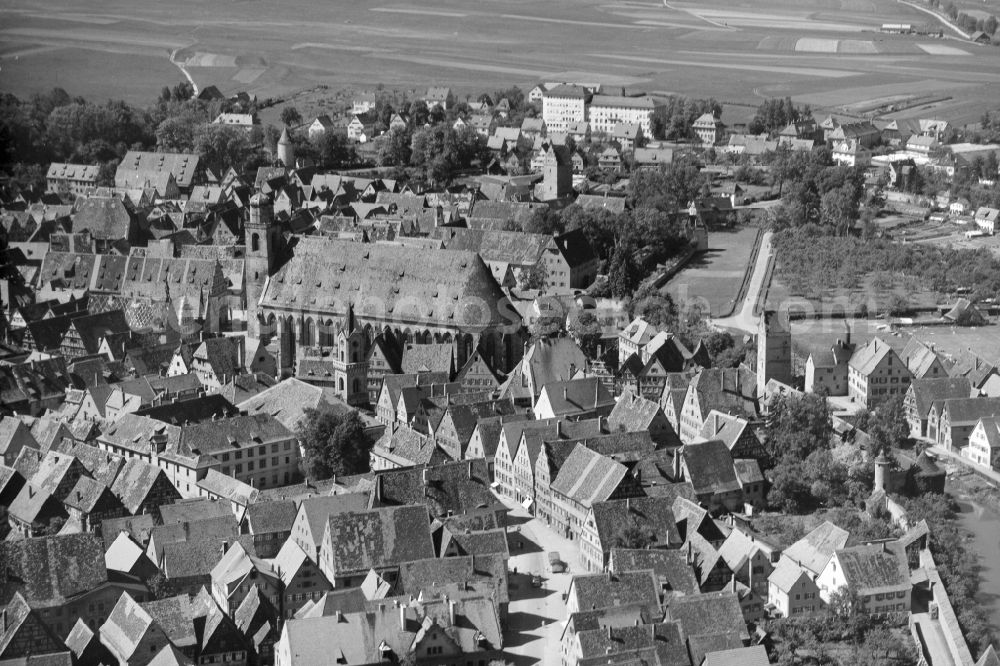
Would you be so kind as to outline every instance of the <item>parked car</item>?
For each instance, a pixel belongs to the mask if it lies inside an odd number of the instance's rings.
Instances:
[[[552,551],[548,553],[548,557],[550,568],[553,573],[561,573],[566,571],[566,564],[560,560],[560,554],[556,551]]]

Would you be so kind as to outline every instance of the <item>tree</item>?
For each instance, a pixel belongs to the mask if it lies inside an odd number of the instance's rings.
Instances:
[[[356,159],[356,153],[353,147],[348,141],[346,136],[343,132],[327,131],[317,137],[314,144],[318,154],[320,162],[327,167],[337,168],[352,164]]]
[[[599,320],[593,312],[588,310],[583,310],[570,322],[569,329],[570,333],[587,356],[591,358],[596,357],[599,344],[602,338],[602,327]]]
[[[545,207],[534,210],[530,218],[523,223],[522,230],[527,233],[532,233],[550,235],[562,233],[563,229],[563,222],[560,216],[549,208]]]
[[[283,124],[287,127],[297,126],[302,123],[302,116],[295,106],[286,106],[281,110],[280,118]]]
[[[208,168],[218,174],[224,173],[228,168],[232,167],[241,172],[254,151],[245,132],[238,128],[227,125],[218,125],[210,124],[200,128],[196,136],[194,148]]]
[[[907,419],[903,396],[897,395],[888,397],[879,402],[873,411],[863,410],[858,414],[857,427],[868,435],[871,441],[871,449],[868,455],[874,458],[883,453],[889,456],[892,448],[900,446],[910,435],[910,428]]]
[[[159,571],[145,581],[147,587],[154,600],[163,599],[169,597],[171,592],[166,577],[162,571]]]
[[[656,535],[651,528],[640,526],[634,523],[629,523],[619,528],[612,539],[613,545],[620,548],[633,549],[645,549],[656,543]]]
[[[767,446],[769,455],[772,460],[777,461],[787,458],[798,461],[804,461],[814,451],[830,448],[830,439],[833,433],[832,423],[824,396],[811,393],[802,395],[782,394],[775,397],[769,407],[769,417],[766,427]]]
[[[518,272],[518,289],[523,290],[535,290],[544,291],[548,277],[548,271],[543,261],[537,261],[536,263]]]
[[[377,148],[376,163],[380,166],[404,166],[410,163],[412,151],[411,145],[413,133],[410,128],[396,128],[389,131],[377,139]]]
[[[316,480],[323,480],[335,475],[348,475],[368,471],[371,443],[364,431],[364,426],[355,410],[345,414],[337,414],[331,409],[305,408],[303,420],[299,425],[299,436],[304,452],[303,466],[307,477]]]

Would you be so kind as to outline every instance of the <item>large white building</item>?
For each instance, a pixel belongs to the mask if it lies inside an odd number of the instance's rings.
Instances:
[[[566,84],[556,86],[543,94],[543,119],[548,132],[566,132],[570,124],[587,122],[587,107],[588,95],[585,89],[579,86]]]
[[[591,100],[589,112],[591,127],[593,132],[611,133],[617,123],[633,123],[641,126],[645,137],[651,137],[650,114],[664,104],[649,96],[635,97],[596,95]]]

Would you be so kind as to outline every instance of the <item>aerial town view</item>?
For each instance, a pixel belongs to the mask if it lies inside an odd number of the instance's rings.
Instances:
[[[0,666],[1000,666],[1000,0],[504,0],[240,1],[0,0]]]

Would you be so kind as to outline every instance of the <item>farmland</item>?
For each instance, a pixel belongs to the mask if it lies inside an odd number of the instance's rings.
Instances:
[[[24,95],[60,85],[71,93],[99,98],[111,95],[138,102],[150,101],[163,85],[181,81],[183,68],[200,85],[214,84],[224,91],[248,90],[263,97],[282,95],[318,85],[361,87],[381,83],[389,87],[412,88],[445,83],[464,93],[541,80],[578,80],[756,104],[762,97],[790,95],[819,109],[849,110],[890,94],[905,98],[934,90],[946,99],[900,112],[918,114],[944,111],[956,122],[973,122],[1000,97],[1000,51],[951,40],[883,35],[873,31],[883,22],[925,23],[929,17],[891,0],[776,0],[702,3],[617,0],[609,2],[500,0],[487,4],[447,0],[409,4],[404,2],[338,3],[297,0],[281,3],[247,0],[222,3],[103,0],[52,0],[43,8],[27,0],[8,0],[0,10],[0,89]]]

